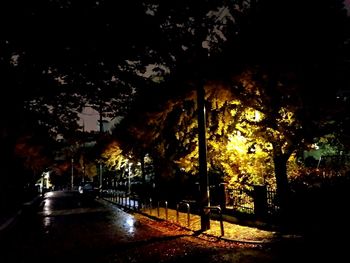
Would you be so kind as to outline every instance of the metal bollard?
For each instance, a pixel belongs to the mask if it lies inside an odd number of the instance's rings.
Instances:
[[[150,203],[149,207],[150,211],[150,215],[152,215],[152,198],[149,199]]]
[[[207,206],[203,208],[205,209],[214,210],[218,211],[220,216],[220,221],[221,235],[224,236],[224,229],[223,222],[222,211],[220,206]]]
[[[186,205],[187,209],[187,225],[189,228],[190,224],[190,204],[186,202],[181,202],[177,204],[176,215],[176,220],[178,224],[179,220],[179,208],[180,204],[182,204]]]
[[[164,201],[165,207],[166,220],[168,220],[168,202],[166,201]],[[160,216],[160,202],[161,202],[163,201],[158,201],[157,212],[159,218]]]

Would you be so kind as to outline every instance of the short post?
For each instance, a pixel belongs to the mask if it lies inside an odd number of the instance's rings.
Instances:
[[[216,210],[219,214],[220,218],[220,222],[221,236],[224,236],[224,227],[223,222],[222,211],[220,206],[209,206],[205,207],[205,208],[211,211],[212,210]]]
[[[164,201],[165,206],[165,210],[166,220],[168,220],[168,209],[167,205],[168,205],[167,201]],[[160,216],[160,202],[161,202],[163,201],[158,201],[157,212],[159,218]]]
[[[166,220],[168,220],[168,204],[166,200],[165,203],[165,210],[166,216]]]
[[[150,215],[152,215],[152,198],[149,199],[150,204],[149,207],[150,211]]]
[[[187,225],[189,228],[190,224],[190,207],[189,203],[185,202],[181,202],[179,203],[178,203],[176,207],[177,207],[176,210],[176,220],[178,224],[179,220],[179,208],[180,204],[182,204],[186,205],[187,209]]]
[[[160,207],[159,202],[158,200],[157,207],[157,216],[160,217],[160,210],[159,205]]]

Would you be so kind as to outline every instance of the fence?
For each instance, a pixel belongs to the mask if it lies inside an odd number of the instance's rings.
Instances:
[[[256,216],[261,218],[276,215],[279,209],[277,202],[276,193],[275,191],[264,186],[253,186],[252,190],[227,188],[222,186],[211,189],[211,195],[217,198],[211,198],[211,205],[220,206],[223,213],[230,214],[238,212],[240,214],[244,214]],[[144,208],[152,210],[153,208],[157,208],[157,214],[159,214],[159,209],[164,206],[166,212],[169,202],[154,200],[154,205],[152,205],[153,202],[149,200],[140,200],[139,196],[125,194],[125,192],[111,190],[104,193],[103,197],[127,207],[139,210]],[[195,200],[195,204],[191,204],[191,210],[194,212],[197,208]]]
[[[228,192],[229,197],[229,201],[227,205],[226,204],[226,209],[230,209],[241,212],[250,214],[254,213],[254,200],[252,196],[248,195],[249,194],[245,191],[241,189],[229,189]]]
[[[232,189],[225,189],[226,200],[225,209],[230,211],[237,212],[245,214],[255,215],[259,217],[263,217],[270,216],[277,214],[279,208],[277,204],[276,191],[269,188],[265,186],[253,186],[253,190],[239,189],[238,188]]]

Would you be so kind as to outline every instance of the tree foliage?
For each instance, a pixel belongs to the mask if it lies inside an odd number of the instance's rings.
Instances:
[[[16,0],[2,2],[0,10],[0,47],[2,51],[0,58],[0,85],[10,92],[1,102],[1,110],[8,112],[1,127],[1,144],[11,137],[12,144],[6,145],[7,153],[12,150],[23,129],[14,119],[25,120],[29,111],[32,126],[44,127],[54,135],[63,134],[67,138],[76,136],[78,114],[85,105],[90,105],[104,117],[127,116],[117,128],[118,144],[110,147],[116,151],[115,157],[107,158],[112,168],[122,155],[119,149],[133,153],[139,160],[149,152],[162,173],[169,176],[177,169],[197,173],[197,136],[195,88],[205,82],[207,91],[209,170],[220,171],[231,178],[233,183],[257,183],[273,181],[270,175],[274,172],[280,195],[288,191],[287,163],[297,148],[330,131],[336,122],[332,121],[340,108],[328,99],[346,83],[349,68],[344,58],[348,51],[348,20],[341,0],[316,1],[238,0],[204,0],[199,4],[195,1],[135,1],[121,2],[109,0],[91,1],[30,1]],[[347,122],[340,120],[339,138],[346,140]]]
[[[216,53],[206,46],[205,37],[210,30],[210,19],[198,11],[193,10],[188,6],[165,5],[170,13],[163,23],[167,38],[175,40],[171,43],[181,48],[176,49],[173,45],[164,46],[161,51],[170,54],[173,61],[170,77],[164,80],[164,86],[179,89],[177,94],[184,94],[186,90],[190,90],[188,83],[199,83],[199,79],[209,80],[212,91],[207,86],[208,136],[209,168],[223,170],[238,182],[260,183],[269,181],[269,175],[274,174],[281,202],[285,203],[288,187],[288,161],[295,162],[295,149],[300,149],[315,138],[332,130],[335,104],[331,98],[335,98],[336,91],[342,86],[345,75],[340,76],[339,72],[344,72],[344,44],[349,32],[346,30],[347,20],[341,1],[335,2],[327,1],[319,5],[315,2],[287,1],[286,6],[276,1],[252,1],[243,16],[239,16],[233,27],[225,27],[229,33],[226,42],[222,45],[216,45]],[[187,171],[196,172],[197,147],[195,115],[196,111],[196,104],[190,94],[176,99],[166,99],[162,106],[146,115],[148,120],[144,122],[138,122],[129,131],[157,158],[161,158],[169,167],[167,174],[172,173],[177,165]],[[173,10],[182,10],[191,18],[191,11],[195,14],[188,24],[180,22],[183,16],[171,16]],[[186,32],[191,32],[196,40],[187,47],[184,43],[188,40]],[[209,30],[200,31],[202,24]],[[161,5],[156,5],[155,11],[160,10]],[[175,23],[166,23],[175,17]],[[250,154],[240,155],[239,151]],[[176,57],[174,50],[180,51]],[[324,17],[330,18],[327,23]],[[203,53],[203,47],[208,48]]]

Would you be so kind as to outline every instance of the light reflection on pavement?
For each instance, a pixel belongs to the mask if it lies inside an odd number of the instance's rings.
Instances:
[[[11,232],[5,243],[1,244],[0,263],[30,262],[41,263],[76,262],[91,263],[108,263],[113,262],[126,263],[133,262],[137,263],[156,262],[193,262],[198,261],[202,263],[211,262],[236,262],[243,263],[252,262],[256,263],[263,262],[297,262],[300,258],[292,246],[278,247],[277,253],[272,254],[270,249],[246,247],[240,245],[218,241],[204,240],[186,231],[142,217],[124,212],[116,206],[102,200],[85,199],[76,192],[54,192],[45,196],[40,211],[26,216],[18,227]],[[281,253],[287,253],[287,257]]]

